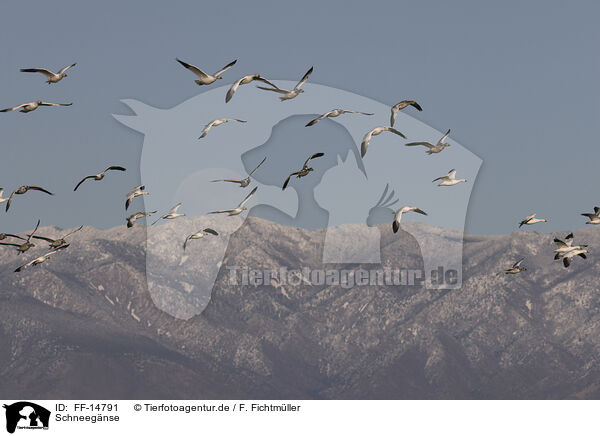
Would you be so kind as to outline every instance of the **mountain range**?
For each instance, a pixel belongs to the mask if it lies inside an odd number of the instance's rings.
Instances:
[[[46,251],[45,241],[21,256],[7,247],[2,249],[0,296],[0,371],[3,381],[0,396],[5,398],[66,399],[237,399],[600,399],[600,302],[598,280],[600,269],[594,247],[600,247],[600,233],[591,227],[575,231],[575,241],[590,245],[588,260],[576,258],[569,269],[553,259],[553,237],[563,235],[522,231],[496,236],[463,236],[463,283],[459,289],[428,289],[423,286],[387,286],[376,283],[348,288],[338,284],[283,284],[275,280],[255,286],[231,283],[227,264],[256,269],[302,268],[323,269],[321,257],[325,230],[305,230],[250,217],[242,224],[233,217],[182,218],[156,227],[134,226],[100,230],[88,227],[69,237],[70,246],[43,263],[15,274],[12,270]],[[381,263],[387,267],[424,268],[419,247],[408,231],[394,234],[388,224],[377,226],[381,234]],[[195,293],[212,249],[226,249],[211,292]],[[216,228],[222,235],[191,241],[184,254],[182,247],[184,236],[204,227]],[[407,222],[408,228],[456,239],[456,231]],[[528,270],[513,276],[500,273],[523,256]],[[66,232],[52,226],[38,229],[40,235],[56,237]],[[153,236],[152,262],[148,258],[147,235],[164,235],[164,242]],[[332,269],[370,269],[373,265],[327,265]],[[361,230],[359,225],[349,225],[347,235]],[[350,238],[340,241],[339,247],[353,244]],[[205,308],[187,316],[191,308]]]

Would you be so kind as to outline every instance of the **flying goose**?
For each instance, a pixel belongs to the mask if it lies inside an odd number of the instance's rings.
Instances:
[[[75,192],[81,184],[88,179],[93,179],[97,181],[101,180],[105,177],[105,173],[109,171],[116,170],[121,171],[125,171],[127,170],[123,167],[119,166],[109,166],[103,171],[97,174],[91,175],[89,175],[85,177],[78,183],[74,189]]]
[[[182,203],[179,203],[172,207],[168,213],[164,215],[159,218],[154,222],[153,221],[152,226],[162,219],[175,219],[179,217],[185,216],[185,213],[179,213],[177,212],[180,207]]]
[[[299,94],[305,91],[300,87],[306,82],[313,71],[313,67],[311,67],[305,74],[302,78],[292,90],[287,90],[279,88],[273,85],[273,88],[270,88],[259,86],[256,87],[263,90],[271,91],[283,94],[280,98],[281,101],[289,100],[295,98]]]
[[[375,114],[371,113],[368,113],[351,110],[339,109],[333,109],[328,112],[323,114],[307,123],[305,126],[306,127],[312,126],[325,118],[334,118],[339,116],[343,114],[350,113],[366,115],[370,116]]]
[[[187,69],[191,71],[199,77],[199,80],[195,80],[195,83],[199,85],[207,85],[211,84],[217,80],[222,79],[221,74],[233,66],[237,61],[237,60],[232,61],[220,70],[212,75],[206,73],[197,67],[180,60],[181,59],[175,58],[179,63]]]
[[[277,88],[277,86],[272,83],[268,80],[259,74],[253,74],[251,75],[247,75],[239,79],[235,82],[233,84],[227,92],[225,100],[227,104],[231,100],[234,94],[240,85],[251,83],[253,81],[260,81],[266,83],[272,87]]]
[[[555,260],[559,259],[567,253],[575,250],[579,250],[587,247],[587,245],[573,245],[573,237],[574,237],[573,233],[568,234],[564,241],[554,237],[554,241],[557,245],[557,247],[554,251],[555,255]]]
[[[432,143],[421,141],[423,142],[415,142],[404,144],[407,146],[412,146],[423,145],[429,149],[425,152],[429,155],[436,153],[440,153],[445,148],[451,145],[448,143],[444,143],[450,133],[450,128],[443,137],[438,141],[436,145],[430,144]]]
[[[204,237],[205,235],[210,234],[217,236],[218,236],[218,233],[214,230],[209,228],[205,228],[205,229],[192,234],[187,237],[186,238],[183,245],[183,249],[185,252],[188,241],[192,240],[193,239],[199,239]]]
[[[49,248],[57,248],[67,244],[65,238],[76,232],[81,230],[83,227],[83,225],[78,228],[72,231],[57,239],[54,239],[46,237],[38,236],[33,236],[32,234],[32,238],[43,240],[44,240],[50,243]]]
[[[439,177],[433,180],[432,183],[436,182],[437,181],[442,181],[436,186],[453,186],[459,183],[464,182],[466,183],[468,181],[465,179],[457,179],[455,178],[457,170],[453,169],[449,171],[448,175]]]
[[[519,228],[520,228],[524,225],[532,225],[537,223],[546,222],[548,221],[546,219],[542,219],[536,218],[535,219],[536,215],[535,213],[524,218],[519,224]]]
[[[523,258],[513,264],[510,268],[504,270],[504,274],[510,274],[514,275],[527,270],[527,268],[521,265],[524,260],[524,258]]]
[[[314,170],[314,169],[308,166],[309,163],[312,159],[324,156],[324,153],[320,152],[314,154],[307,159],[304,163],[302,169],[296,172],[291,173],[287,178],[282,186],[282,190],[285,190],[292,176],[296,176],[298,178],[304,177]]]
[[[250,183],[251,181],[251,177],[258,168],[265,162],[266,158],[266,156],[258,165],[258,166],[253,169],[245,179],[238,180],[234,179],[220,179],[210,181],[212,182],[228,182],[237,183],[239,184],[241,188],[247,187]]]
[[[37,265],[42,263],[49,259],[51,256],[61,250],[65,249],[70,246],[68,245],[70,244],[66,244],[59,247],[55,250],[38,257],[35,259],[21,266],[14,270],[14,272],[19,272],[29,267],[30,266]]]
[[[224,210],[209,212],[209,214],[214,214],[227,213],[229,217],[230,216],[238,215],[242,213],[243,211],[248,209],[244,206],[244,205],[258,189],[258,187],[255,187],[244,199],[235,209]]]
[[[393,232],[397,233],[400,227],[401,220],[404,213],[411,212],[415,212],[419,213],[423,215],[427,215],[427,213],[420,209],[414,206],[406,206],[394,212],[394,220],[392,224]]]
[[[31,248],[36,246],[31,241],[31,240],[38,228],[40,223],[40,222],[39,218],[35,228],[32,233],[28,235],[28,237],[25,241],[25,242],[21,244],[13,243],[0,243],[0,245],[13,246],[17,247],[17,254],[19,255],[29,250]]]
[[[594,213],[582,213],[581,215],[589,218],[589,221],[585,223],[587,224],[596,225],[600,224],[600,208],[598,207],[594,207]],[[1,196],[1,190],[0,192],[0,198]]]
[[[562,256],[563,262],[564,267],[567,268],[569,267],[574,257],[578,256],[584,259],[587,259],[588,249],[586,248],[578,248],[567,252]]]
[[[36,101],[22,104],[11,108],[7,108],[0,111],[1,112],[10,112],[16,110],[21,109],[20,112],[25,113],[32,112],[40,106],[70,106],[73,104],[71,103],[64,104],[60,103],[53,103],[45,102],[41,100]]]
[[[76,65],[76,63],[74,63],[62,69],[57,73],[54,73],[48,69],[42,68],[34,68],[22,69],[19,71],[23,72],[36,73],[40,73],[46,76],[48,84],[56,83],[60,81],[67,76],[66,71]]]
[[[43,188],[36,186],[24,185],[13,191],[11,195],[6,203],[6,209],[4,210],[8,211],[12,202],[14,195],[22,195],[26,193],[31,190],[35,190],[43,192],[49,195],[55,195]]]
[[[402,137],[406,139],[405,135],[400,132],[392,127],[388,126],[380,126],[373,129],[366,134],[363,138],[361,145],[361,156],[364,157],[367,151],[370,141],[372,137],[380,134],[385,131],[393,133]]]
[[[198,139],[204,138],[212,127],[218,126],[222,124],[226,123],[230,121],[234,121],[242,123],[246,123],[247,121],[242,120],[238,119],[226,118],[222,118],[220,119],[216,119],[209,122],[204,128],[199,138]]]
[[[415,101],[411,100],[404,100],[391,107],[391,111],[390,126],[394,126],[394,125],[398,112],[403,109],[409,106],[412,106],[418,110],[418,111],[422,111],[422,109],[420,105]]]
[[[149,192],[144,191],[145,187],[144,185],[140,185],[140,186],[135,187],[131,192],[127,194],[126,198],[125,209],[127,210],[133,199],[139,196],[146,195],[150,194],[149,193]]]
[[[153,211],[151,212],[138,212],[133,214],[126,218],[127,224],[127,228],[132,228],[136,220],[145,217],[147,217],[157,212],[158,211]]]

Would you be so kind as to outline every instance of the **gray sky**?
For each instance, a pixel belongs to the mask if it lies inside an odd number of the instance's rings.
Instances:
[[[478,2],[289,2],[249,2],[239,5],[225,0],[209,6],[204,2],[105,1],[97,4],[66,0],[57,5],[48,3],[5,5],[0,29],[4,60],[0,66],[0,106],[7,107],[38,99],[75,104],[67,108],[42,108],[30,114],[12,113],[0,114],[1,145],[0,186],[9,191],[23,184],[41,184],[57,194],[50,198],[36,192],[16,199],[9,213],[0,215],[0,231],[20,231],[32,227],[39,216],[43,225],[73,227],[82,224],[105,228],[124,223],[123,195],[139,181],[139,158],[144,137],[120,124],[110,115],[130,113],[120,99],[136,99],[161,108],[170,108],[205,90],[193,84],[193,75],[174,62],[176,56],[212,71],[237,57],[238,63],[219,85],[231,82],[244,73],[259,72],[273,79],[296,79],[311,65],[316,66],[310,82],[344,89],[391,105],[404,98],[415,98],[425,110],[413,116],[438,130],[452,129],[452,138],[484,159],[470,202],[466,231],[477,234],[511,233],[521,218],[533,212],[551,221],[538,230],[556,231],[582,227],[585,219],[578,215],[600,204],[597,186],[599,93],[598,88],[599,5],[594,2],[505,2],[494,4]],[[99,189],[71,192],[80,177],[103,169],[107,164],[123,164],[129,172],[109,174]],[[67,79],[56,85],[46,85],[40,75],[20,73],[19,68],[43,66],[56,70],[73,62],[78,63]]]

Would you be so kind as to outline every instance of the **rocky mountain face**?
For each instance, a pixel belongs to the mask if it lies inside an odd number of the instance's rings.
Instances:
[[[598,280],[600,268],[595,250],[600,244],[598,229],[586,228],[574,233],[577,242],[591,245],[588,260],[577,258],[568,270],[553,260],[553,235],[519,231],[509,235],[464,238],[463,287],[452,290],[431,290],[419,285],[383,285],[376,283],[351,287],[333,283],[282,283],[275,279],[257,285],[231,282],[231,267],[258,269],[303,268],[322,269],[323,230],[311,231],[287,227],[250,217],[241,225],[235,218],[205,217],[179,220],[147,229],[138,223],[131,230],[124,227],[103,231],[87,227],[69,237],[71,246],[44,263],[14,274],[14,268],[46,252],[46,243],[38,240],[37,247],[20,256],[5,246],[2,250],[0,297],[0,396],[5,398],[122,399],[153,398],[169,399],[282,398],[307,399],[507,399],[600,398],[600,302]],[[380,225],[382,267],[423,268],[419,246],[408,232],[392,233],[389,225]],[[211,250],[223,250],[225,256],[217,271],[212,292],[198,292]],[[184,255],[182,245],[186,234],[210,226],[221,232],[219,237],[191,241]],[[523,256],[528,270],[518,275],[497,274]],[[326,269],[372,269],[373,265],[327,265]],[[443,229],[408,223],[421,231],[445,234]],[[53,237],[65,232],[45,227],[38,233]],[[147,262],[146,238],[152,247],[152,260]]]

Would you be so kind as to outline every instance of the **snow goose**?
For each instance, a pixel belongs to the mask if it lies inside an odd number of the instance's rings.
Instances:
[[[141,218],[150,216],[158,211],[153,211],[151,212],[137,212],[131,215],[126,218],[127,224],[127,228],[132,228],[136,220]]]
[[[241,180],[233,179],[220,179],[210,181],[212,182],[228,182],[237,183],[239,184],[241,188],[247,187],[250,183],[251,181],[251,177],[258,168],[266,161],[266,156],[258,165],[258,166],[253,169],[245,179],[239,179]]]
[[[587,259],[588,249],[584,247],[576,249],[567,252],[562,256],[563,262],[564,267],[567,268],[569,267],[574,257],[578,256],[584,259]]]
[[[246,123],[246,121],[238,119],[226,118],[219,118],[221,119],[216,119],[209,122],[204,128],[199,138],[198,139],[204,138],[213,126],[214,127],[226,123],[230,121],[234,121],[242,123]]]
[[[586,224],[596,225],[600,224],[600,208],[598,207],[594,207],[594,213],[582,213],[581,215],[589,218],[589,221],[586,222]]]
[[[423,145],[429,149],[425,152],[429,155],[439,153],[445,149],[445,148],[450,146],[450,144],[444,142],[450,134],[450,128],[443,137],[434,145],[428,142],[423,141],[419,142],[415,142],[404,144],[407,146],[414,146]]]
[[[36,186],[24,185],[13,191],[11,195],[6,203],[6,209],[4,210],[8,211],[13,200],[14,195],[22,195],[26,193],[31,190],[34,190],[43,192],[49,195],[54,195],[54,194],[43,188]]]
[[[312,126],[325,118],[334,118],[347,113],[360,114],[370,116],[375,114],[371,113],[367,113],[358,111],[342,109],[333,109],[327,112],[312,120],[304,126],[307,127]]]
[[[17,254],[19,255],[29,250],[31,248],[36,246],[31,241],[31,240],[38,228],[40,223],[40,222],[39,218],[35,228],[25,241],[25,242],[21,244],[13,243],[0,243],[0,245],[13,246],[17,247]]]
[[[185,240],[183,245],[183,249],[185,252],[188,241],[192,240],[193,239],[198,239],[202,238],[208,234],[212,234],[213,235],[218,236],[218,232],[210,228],[206,228],[201,231],[199,231],[188,236]]]
[[[409,106],[413,106],[415,108],[419,111],[423,111],[421,107],[416,101],[412,100],[404,100],[391,107],[391,111],[390,126],[394,126],[394,125],[398,112],[403,109]]]
[[[36,101],[22,104],[11,108],[7,108],[0,111],[1,112],[9,112],[21,109],[20,112],[25,113],[31,112],[35,110],[41,106],[71,106],[73,103],[65,103],[67,104],[59,103],[53,103],[45,102],[41,100]]]
[[[394,212],[394,219],[392,225],[393,233],[397,233],[400,228],[401,221],[403,213],[411,212],[415,212],[423,215],[427,215],[427,213],[417,207],[413,206],[406,206]]]
[[[133,199],[139,196],[145,195],[149,195],[149,192],[145,191],[144,192],[145,187],[144,185],[140,185],[140,186],[135,187],[131,192],[127,194],[126,198],[125,209],[127,210]]]
[[[68,244],[67,243],[65,239],[72,234],[79,231],[83,228],[83,225],[78,228],[72,231],[67,233],[63,236],[57,239],[47,238],[49,237],[36,236],[32,235],[32,238],[37,239],[44,240],[50,243],[49,246],[50,249],[57,248],[66,244]]]
[[[228,216],[232,216],[241,214],[244,210],[248,210],[247,209],[244,205],[254,194],[257,191],[258,187],[255,187],[244,199],[236,208],[227,210],[224,210],[209,212],[209,214],[228,214]]]
[[[174,219],[185,216],[185,213],[178,213],[178,209],[179,209],[182,203],[178,203],[170,209],[170,211],[166,214],[157,219],[156,221],[151,224],[153,225],[155,224],[162,219]]]
[[[456,179],[456,171],[457,170],[453,169],[449,171],[448,175],[439,177],[433,180],[432,183],[436,182],[437,181],[442,181],[436,186],[453,186],[459,183],[464,182],[466,183],[468,181],[465,179]]]
[[[199,80],[195,80],[195,83],[199,85],[207,85],[211,84],[217,80],[222,79],[221,74],[233,66],[238,61],[236,60],[232,61],[220,70],[212,75],[206,73],[197,67],[193,65],[187,63],[176,58],[179,63],[187,69],[191,71],[199,77]]]
[[[260,81],[265,83],[277,89],[277,86],[272,83],[268,80],[259,74],[254,74],[250,75],[247,75],[239,79],[235,82],[233,84],[229,89],[226,94],[225,100],[227,104],[232,98],[234,94],[240,85],[248,84],[254,81]]]
[[[21,266],[14,270],[14,272],[19,272],[31,266],[37,265],[42,263],[46,261],[53,255],[59,251],[60,251],[69,247],[69,244],[66,244],[59,247],[55,250],[38,257],[35,259]]]
[[[74,189],[75,192],[81,184],[88,179],[93,179],[97,181],[101,180],[105,177],[105,173],[109,171],[125,171],[127,170],[123,167],[119,166],[109,166],[103,171],[97,174],[91,175],[89,175],[85,177],[78,183]]]
[[[282,187],[282,190],[285,190],[292,176],[296,176],[298,178],[304,177],[314,170],[314,169],[308,166],[310,161],[315,158],[324,156],[324,153],[320,152],[314,154],[307,159],[304,163],[302,169],[296,172],[291,173],[286,179]]]
[[[390,132],[400,136],[405,139],[406,139],[405,135],[400,132],[392,127],[388,126],[380,126],[373,129],[366,134],[363,138],[361,145],[361,156],[364,157],[367,151],[370,141],[372,137],[380,134],[383,132]]]
[[[313,71],[313,67],[311,67],[305,74],[302,78],[292,90],[287,90],[279,88],[274,85],[273,84],[273,88],[270,88],[259,86],[256,87],[263,90],[271,91],[283,94],[280,98],[281,101],[289,100],[294,98],[301,93],[305,92],[301,87],[308,79],[310,75],[311,75]]]
[[[66,71],[76,65],[76,63],[72,64],[61,69],[57,74],[47,69],[43,68],[33,68],[21,69],[20,72],[36,73],[40,73],[46,76],[48,84],[56,83],[60,81],[67,76]]]
[[[519,224],[519,228],[520,228],[524,225],[532,225],[537,223],[546,222],[548,221],[546,219],[542,219],[536,218],[536,214],[534,213],[524,218]]]
[[[527,268],[521,265],[524,260],[524,257],[513,264],[511,267],[504,270],[504,274],[509,274],[514,275],[527,270]]]

